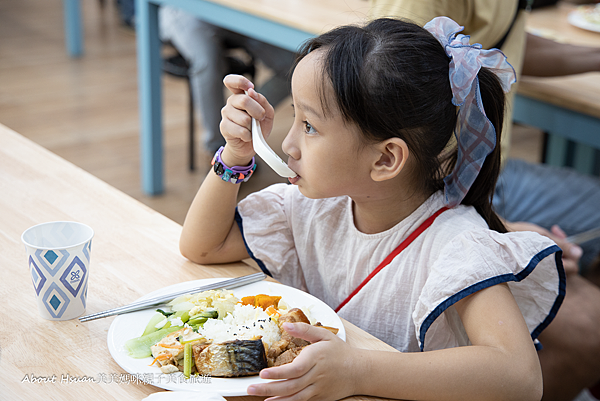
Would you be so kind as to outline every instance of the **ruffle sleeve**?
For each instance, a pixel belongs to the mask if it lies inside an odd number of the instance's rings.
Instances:
[[[431,269],[413,312],[413,320],[421,351],[465,344],[449,344],[444,336],[437,335],[452,330],[457,338],[466,338],[464,330],[452,305],[471,294],[500,283],[508,283],[525,320],[534,341],[542,331],[552,321],[562,302],[565,292],[565,276],[562,264],[562,251],[554,242],[536,233],[520,232],[501,234],[493,231],[477,232],[466,231],[458,235],[446,244],[432,265]]]
[[[299,288],[305,288],[306,285],[300,268],[291,225],[292,192],[294,187],[284,184],[276,184],[250,195],[239,203],[236,212],[236,221],[242,234],[248,253],[265,273],[285,284]]]

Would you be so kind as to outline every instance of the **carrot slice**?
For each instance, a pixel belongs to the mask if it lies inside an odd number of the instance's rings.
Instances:
[[[174,344],[168,345],[170,344],[157,343],[156,345],[164,348],[179,349],[183,349],[184,347],[184,345],[180,344]]]
[[[158,360],[167,359],[171,357],[168,354],[164,353],[163,354],[159,354],[153,361],[149,366],[151,366],[155,364]]]
[[[272,305],[268,307],[267,308],[265,311],[268,315],[272,316],[276,316],[278,317],[281,315],[279,311]]]

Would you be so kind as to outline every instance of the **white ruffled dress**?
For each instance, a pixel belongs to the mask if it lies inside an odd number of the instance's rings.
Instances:
[[[461,321],[453,305],[461,299],[475,292],[496,284],[507,282],[523,314],[533,340],[552,321],[564,297],[565,281],[560,248],[551,240],[535,233],[521,232],[501,234],[491,230],[474,208],[462,205],[444,212],[417,238],[358,292],[339,312],[340,316],[401,351],[433,350],[468,345],[469,341]],[[365,234],[357,230],[353,222],[352,201],[348,196],[315,200],[304,197],[295,185],[277,184],[243,199],[238,206],[236,217],[249,252],[263,270],[281,282],[306,291],[322,300],[334,309],[409,235],[425,220],[444,206],[442,192],[434,194],[411,215],[387,231],[375,234]]]

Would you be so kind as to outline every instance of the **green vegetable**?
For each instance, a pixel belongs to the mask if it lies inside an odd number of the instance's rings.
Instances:
[[[164,310],[157,309],[157,313],[154,314],[148,323],[142,335],[143,336],[150,334],[157,331],[156,325],[161,322],[168,317],[173,318],[179,317],[182,321],[184,323],[188,322],[189,318],[189,311],[168,312],[162,311]],[[161,329],[171,328],[172,323],[168,320]]]
[[[184,294],[174,299],[167,304],[172,307],[173,306],[177,304],[189,301],[192,297],[192,295],[190,294]]]
[[[165,319],[164,315],[160,313],[155,313],[150,320],[147,325],[142,335],[143,336],[147,335],[154,332],[158,330],[156,327],[156,325]]]
[[[158,330],[152,333],[128,340],[125,344],[125,347],[128,351],[130,356],[134,358],[143,358],[151,356],[151,352],[150,347],[157,343],[166,336],[171,333],[180,329],[180,327],[170,327]]]
[[[188,324],[192,326],[192,327],[196,326],[200,326],[204,324],[209,318],[217,318],[218,314],[219,313],[215,310],[211,310],[213,311],[205,311],[195,315],[189,318]]]
[[[185,378],[189,378],[191,373],[192,363],[193,359],[192,352],[192,343],[186,343],[184,346],[184,366],[183,373]]]
[[[172,324],[171,319],[175,319],[175,318],[179,317],[184,324],[189,321],[189,315],[188,311],[179,311],[174,313],[170,319],[166,323],[163,327],[164,328],[177,327],[183,327],[181,326],[172,326]]]
[[[190,317],[190,319],[204,318],[208,319],[211,318],[217,318],[218,316],[218,312],[215,310],[211,310],[213,311],[207,311],[201,312],[197,314]]]
[[[176,312],[166,312],[160,309],[155,310],[163,315],[165,316],[163,317],[168,317],[174,314]]]
[[[184,323],[188,322],[189,318],[189,311],[185,310],[186,311],[179,311],[175,312],[173,317],[175,318],[179,317],[182,321]]]
[[[197,326],[203,325],[208,319],[209,318],[199,316],[198,317],[194,317],[189,320],[188,323],[188,324],[192,326],[192,327]]]

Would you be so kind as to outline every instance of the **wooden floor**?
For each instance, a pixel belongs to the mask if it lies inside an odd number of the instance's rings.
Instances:
[[[166,193],[153,198],[144,195],[140,187],[139,146],[139,126],[135,34],[122,26],[113,1],[106,1],[103,9],[97,0],[82,1],[85,53],[81,58],[75,59],[67,57],[64,40],[62,0],[0,0],[0,122],[176,221],[182,223],[190,203],[208,168],[210,156],[198,147],[198,169],[192,173],[187,170],[187,90],[185,82],[168,76],[163,77],[165,172]],[[513,156],[537,162],[541,140],[539,131],[517,127],[514,134]],[[269,142],[277,150],[293,120],[290,102],[284,102],[276,111],[276,126]],[[241,196],[281,180],[265,165],[250,182],[242,185]],[[198,137],[203,129],[198,121]]]

